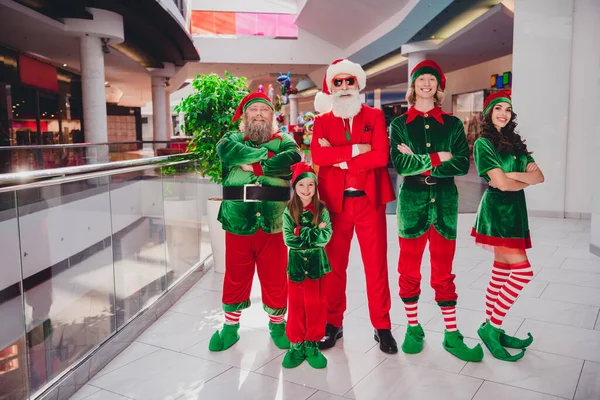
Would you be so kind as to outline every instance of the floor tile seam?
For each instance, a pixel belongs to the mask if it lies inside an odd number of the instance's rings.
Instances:
[[[594,325],[594,330],[597,330],[595,329],[598,324],[598,323],[600,316],[600,307],[597,315],[596,318]]]
[[[280,374],[278,378],[276,378],[272,376],[262,372],[254,371],[250,371],[256,374],[261,375],[265,377],[278,380],[280,379],[284,382],[290,383],[301,387],[312,389],[318,391],[322,390],[311,386],[299,384],[296,382],[288,380],[282,375],[284,374]],[[340,396],[333,393],[327,392],[326,393],[338,396]]]
[[[305,400],[309,400],[318,393],[318,390],[315,390],[312,394],[305,399]]]
[[[153,354],[161,350],[164,350],[164,348],[143,342],[138,342],[137,340],[131,343],[136,342],[142,344],[150,346],[156,348],[152,352],[135,359],[114,369],[115,370],[108,371],[102,374],[99,373],[104,369],[121,354],[132,345],[129,345],[120,353],[107,364],[96,374],[91,378],[89,382],[93,381],[92,380],[100,378],[118,370],[133,363]],[[90,386],[99,387],[92,384]]]
[[[77,391],[76,390],[75,394],[80,390],[81,390],[86,386],[90,386],[96,389],[99,389],[94,392],[86,396],[81,398],[81,400],[84,400],[97,393],[102,390],[103,390],[102,388],[89,384],[89,382],[88,382]]]
[[[119,393],[111,390],[105,389],[107,388],[102,388],[98,386],[93,385],[89,385],[100,389],[100,391],[105,391],[119,396],[123,397],[127,399],[136,400],[136,399]],[[96,393],[91,394],[85,398],[88,398],[97,393],[99,392],[94,392]]]
[[[576,395],[577,391],[578,387],[579,389],[579,384],[581,380],[582,374],[583,376],[583,371],[585,367],[586,363],[586,361],[583,362],[581,369],[573,395],[571,398],[572,399],[574,399]]]
[[[187,389],[186,392],[188,392],[192,391],[196,389],[202,385],[206,385],[207,384],[211,381],[222,375],[230,370],[235,367],[228,366],[230,367],[228,368],[222,372],[208,379],[203,382],[201,382],[194,386]],[[188,395],[188,393],[184,393],[180,396],[175,398],[175,400],[178,400],[183,398],[183,397]]]
[[[251,372],[256,373],[257,373],[258,370],[264,367],[268,364],[272,362],[276,359],[278,358],[286,352],[283,352],[283,351],[272,358],[271,358],[263,364],[256,368],[252,370],[249,370],[238,367],[237,368]],[[282,350],[281,348],[280,350]]]
[[[181,350],[178,350],[177,352],[189,355],[191,355],[193,354],[185,353],[185,351],[203,342],[209,341],[210,340],[210,336],[206,338],[201,340]],[[250,327],[244,325],[244,328],[247,329],[254,331],[264,332],[264,330],[254,328]],[[217,330],[218,332],[218,328],[214,328]],[[241,324],[240,324],[241,326],[243,325]]]
[[[375,370],[385,362],[388,358],[384,358],[376,365],[364,376],[354,384],[352,385],[348,391],[344,393],[341,397],[345,397],[349,393],[363,381],[372,374],[373,374]]]
[[[472,400],[476,397],[478,392],[479,392],[486,381],[487,380],[482,380],[479,386],[471,398],[471,400]]]
[[[457,375],[458,374],[464,369],[469,362],[464,362],[464,364],[461,368],[459,372],[452,371],[446,370],[448,369],[443,369],[433,364],[427,364],[414,362],[410,362],[405,359],[405,360],[398,359],[389,357],[385,357],[385,358],[390,360],[395,361],[403,365],[420,367],[434,370],[440,372]]]
[[[538,390],[535,390],[514,385],[514,384],[507,383],[501,382],[491,379],[485,379],[476,377],[465,373],[461,373],[462,376],[466,376],[472,378],[483,380],[484,382],[488,382],[497,384],[509,387],[527,391],[536,393],[544,395],[551,396],[558,398],[559,399],[570,400],[573,398],[570,398],[550,393],[546,392],[542,392]]]

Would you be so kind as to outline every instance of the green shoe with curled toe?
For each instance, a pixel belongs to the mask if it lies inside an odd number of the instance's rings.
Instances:
[[[238,332],[240,326],[239,323],[234,325],[224,324],[223,328],[220,332],[216,331],[211,338],[209,344],[209,351],[222,351],[228,349],[240,339]]]
[[[401,347],[402,351],[407,354],[417,354],[421,352],[423,348],[423,343],[425,334],[420,324],[414,326],[409,325],[406,331],[404,340]]]
[[[528,332],[528,338],[522,339],[503,333],[500,334],[500,344],[505,347],[516,349],[524,349],[531,345],[533,341],[532,335]],[[484,323],[481,326],[482,329],[486,323]]]
[[[270,322],[269,323],[270,336],[275,344],[279,349],[290,349],[290,343],[286,335],[286,322],[285,322],[278,324],[274,324]]]
[[[473,348],[469,348],[464,342],[464,336],[458,331],[448,332],[450,331],[445,330],[443,346],[447,351],[464,361],[473,362],[479,362],[483,359],[484,353],[479,343]]]
[[[524,356],[526,350],[524,349],[519,353],[513,356],[502,346],[501,340],[501,336],[506,334],[504,331],[491,325],[489,321],[479,328],[477,332],[486,347],[495,358],[505,361],[514,362],[520,359]]]

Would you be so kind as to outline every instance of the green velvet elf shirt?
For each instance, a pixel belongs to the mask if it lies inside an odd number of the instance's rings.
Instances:
[[[531,248],[531,243],[524,191],[501,191],[490,186],[484,193],[481,200],[472,233],[477,243],[492,246],[503,246],[522,249]],[[475,141],[474,148],[474,159],[479,175],[489,182],[490,178],[486,172],[499,167],[504,173],[512,172],[525,172],[527,164],[535,161],[531,155],[503,153],[499,153],[490,141],[484,138],[480,138]]]
[[[328,209],[323,209],[321,217],[321,222],[327,222],[327,227],[320,229],[312,224],[313,214],[312,206],[304,209],[300,216],[300,225],[297,226],[287,207],[283,214],[283,224],[284,242],[289,247],[288,266],[287,272],[291,281],[296,282],[301,282],[305,279],[319,279],[331,270],[327,255],[324,248],[326,244],[330,241],[332,234],[332,230]]]
[[[437,107],[423,114],[412,107],[408,112],[392,121],[391,126],[391,158],[394,166],[400,176],[429,175],[439,178],[449,178],[467,174],[469,167],[469,150],[462,121],[458,118],[447,114]],[[416,238],[422,236],[433,225],[442,236],[450,240],[456,240],[458,213],[458,191],[452,179],[432,186],[414,182],[404,182],[400,188],[397,207],[398,235],[403,238]],[[449,151],[454,156],[451,160],[441,163],[436,152]],[[396,147],[402,143],[408,145],[415,154],[406,155],[401,153]]]
[[[231,132],[224,135],[217,145],[216,150],[222,162],[223,174],[223,186],[239,186],[258,183],[264,186],[275,186],[288,187],[292,173],[290,167],[301,160],[301,155],[297,144],[289,135],[280,132],[274,135],[271,140],[265,143],[258,144],[246,139],[242,132]],[[250,202],[227,200],[222,203],[218,217],[224,230],[237,235],[250,235],[255,233],[260,229],[269,234],[282,232],[282,215],[287,202],[274,202],[270,201]],[[246,172],[241,169],[240,164],[251,164],[254,172]]]

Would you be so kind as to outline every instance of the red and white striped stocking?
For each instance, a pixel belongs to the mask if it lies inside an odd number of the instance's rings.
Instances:
[[[449,332],[453,332],[457,331],[456,312],[456,307],[454,306],[442,306],[441,308],[444,320],[446,330]]]
[[[280,324],[284,322],[284,315],[281,315],[277,316],[269,314],[269,318],[271,323],[274,324]]]
[[[237,311],[233,312],[225,312],[225,323],[229,325],[233,325],[238,324],[241,316],[241,311]]]
[[[509,310],[517,299],[520,293],[526,284],[530,282],[533,276],[533,271],[529,262],[527,260],[520,263],[510,265],[511,272],[509,277],[505,284],[501,289],[498,295],[490,321],[492,325],[497,328],[501,328],[503,320]]]
[[[417,302],[413,302],[411,303],[404,303],[405,310],[409,326],[417,326],[418,324],[418,304]]]
[[[492,276],[487,288],[486,293],[486,322],[491,319],[492,314],[496,301],[499,292],[504,285],[508,279],[510,274],[510,264],[502,263],[498,261],[494,261],[492,272]]]

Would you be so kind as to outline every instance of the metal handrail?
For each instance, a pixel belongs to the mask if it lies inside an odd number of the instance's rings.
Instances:
[[[88,143],[57,144],[39,145],[28,145],[6,146],[0,146],[0,151],[21,150],[39,150],[50,149],[73,148],[80,148],[104,146],[124,145],[135,144],[146,144],[169,143],[177,143],[183,140],[165,140],[163,141],[159,140],[157,141],[153,140],[151,141],[136,141],[114,142]]]
[[[73,177],[77,175],[75,180],[86,179],[82,174],[90,174],[94,173],[93,177],[97,177],[116,174],[116,173],[129,172],[122,170],[137,167],[161,164],[164,166],[180,164],[183,162],[193,160],[193,153],[179,154],[119,161],[59,168],[33,171],[29,171],[14,173],[0,174],[0,193],[27,189],[33,187],[49,186],[63,183],[73,181]]]

